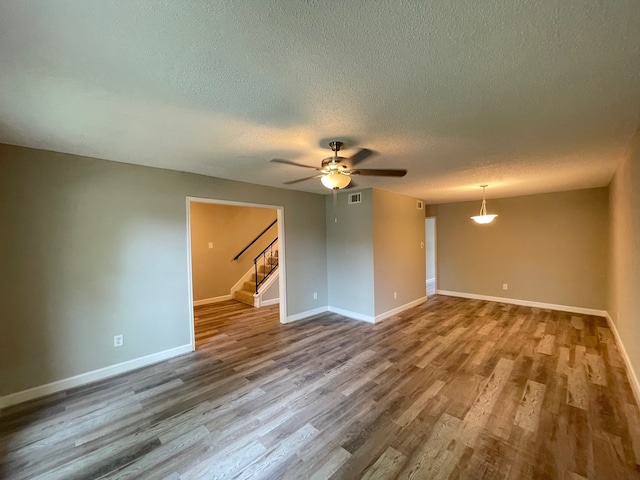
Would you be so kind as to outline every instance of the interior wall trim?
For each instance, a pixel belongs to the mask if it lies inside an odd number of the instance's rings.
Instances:
[[[262,300],[259,303],[259,307],[268,306],[272,305],[279,304],[280,300],[279,298],[274,298],[276,299]]]
[[[377,323],[381,321],[391,317],[404,311],[419,305],[427,301],[427,295],[422,297],[398,307],[383,313],[375,316],[374,323]]]
[[[229,300],[233,298],[232,297],[229,293],[228,295],[224,295],[216,297],[208,298],[200,300],[194,301],[193,303],[194,307],[197,306],[211,304]]]
[[[631,362],[616,326],[608,312],[606,312],[606,318],[609,326],[613,333],[617,347],[625,363],[628,379],[634,394],[637,403],[640,404],[640,383],[631,363]]]
[[[308,318],[309,317],[323,313],[327,311],[327,306],[323,306],[315,309],[310,310],[306,311],[296,314],[287,316],[287,321],[284,323],[288,323]]]
[[[590,315],[606,317],[607,311],[581,307],[546,303],[517,299],[501,297],[497,297],[460,292],[441,290],[437,289],[435,294],[473,299],[483,300],[501,303],[513,304],[523,306],[535,307],[545,309]]]
[[[375,316],[366,315],[356,312],[354,312],[336,307],[329,306],[328,309],[329,312],[339,314],[348,318],[369,323],[375,323]]]
[[[188,344],[127,361],[67,378],[0,397],[0,409],[30,400],[50,395],[65,390],[81,386],[156,363],[181,355],[188,353],[193,351],[193,345]]]
[[[418,299],[383,313],[376,316],[367,315],[331,306],[322,307],[288,317],[289,322],[298,320],[322,313],[327,312],[336,313],[345,317],[355,320],[373,324],[381,321],[408,309],[412,308],[426,301],[427,297],[425,296]]]

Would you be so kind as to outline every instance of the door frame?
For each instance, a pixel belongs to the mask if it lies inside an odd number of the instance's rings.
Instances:
[[[433,242],[434,246],[433,250],[434,270],[434,288],[436,295],[438,290],[438,276],[437,253],[437,216],[425,216],[425,243],[427,242],[426,235],[427,235],[426,228],[427,220],[433,219]],[[425,289],[426,287],[426,281],[430,279],[426,278],[425,281]],[[427,257],[426,252],[425,253],[425,257]]]
[[[197,203],[203,203],[227,205],[246,207],[275,209],[277,214],[278,242],[279,298],[279,311],[280,323],[287,323],[286,294],[286,249],[284,221],[284,206],[278,205],[261,204],[246,202],[186,196],[186,205],[187,251],[188,287],[188,295],[190,330],[191,351],[195,351],[195,324],[193,298],[192,260],[191,243],[191,229],[190,206],[192,202]]]

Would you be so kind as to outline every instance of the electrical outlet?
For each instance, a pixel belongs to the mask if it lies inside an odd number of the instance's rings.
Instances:
[[[317,300],[317,292],[314,292],[313,297],[314,300]]]
[[[211,249],[213,248],[213,242],[209,242],[208,244],[208,248]]]
[[[508,290],[508,284],[504,283],[502,286],[503,290]]]
[[[393,296],[395,300],[396,298],[397,300],[397,292],[394,292]]]
[[[123,346],[123,335],[121,334],[114,336],[114,347],[119,347]]]

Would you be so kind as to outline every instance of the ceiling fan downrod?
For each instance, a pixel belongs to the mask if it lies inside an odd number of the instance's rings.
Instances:
[[[338,153],[339,151],[342,147],[344,145],[343,142],[337,141],[333,141],[328,144],[334,153],[333,163],[338,163]]]
[[[333,141],[329,143],[329,145],[332,150],[332,151],[336,152],[336,156],[337,156],[337,152],[342,148],[343,144],[344,146],[343,142],[337,141]]]

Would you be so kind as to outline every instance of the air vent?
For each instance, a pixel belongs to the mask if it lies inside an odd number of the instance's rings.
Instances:
[[[417,200],[416,203],[416,208],[420,210],[423,210],[424,206],[424,202],[421,200]]]
[[[361,203],[362,200],[360,191],[357,193],[352,193],[348,194],[348,204],[354,204]]]

